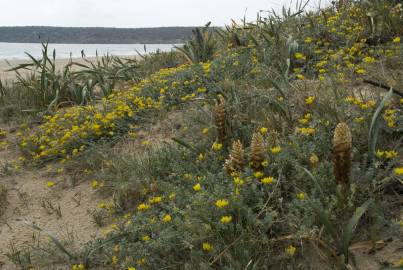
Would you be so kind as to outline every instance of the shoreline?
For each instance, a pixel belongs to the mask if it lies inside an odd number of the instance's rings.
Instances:
[[[21,64],[28,63],[32,60],[28,59],[0,59],[0,81],[4,83],[11,82],[15,79],[15,72],[11,71],[11,72],[6,71],[12,68]],[[83,58],[56,58],[56,69],[61,70],[65,66],[71,61],[82,64],[86,64],[87,61],[93,62],[96,61],[97,57],[87,57]],[[125,58],[138,59],[139,56],[135,55],[128,55],[124,56],[116,55],[120,58]],[[74,66],[72,70],[78,70],[83,69],[78,66]],[[28,71],[20,71],[21,74],[28,74]]]

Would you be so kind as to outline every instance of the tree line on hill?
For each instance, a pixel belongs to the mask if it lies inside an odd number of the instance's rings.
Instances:
[[[21,27],[0,27],[0,42],[29,43],[40,43],[44,42],[55,43],[65,43],[70,44],[74,43],[83,44],[134,44],[138,43],[143,44],[172,44],[183,43],[191,34],[193,27],[168,27],[146,28],[112,28],[90,27],[58,27],[36,26],[25,26]]]

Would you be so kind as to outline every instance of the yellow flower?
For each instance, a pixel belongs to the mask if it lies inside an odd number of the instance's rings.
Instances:
[[[158,203],[162,201],[162,197],[160,196],[155,196],[157,197],[150,198],[149,201],[150,204],[154,204]]]
[[[204,87],[200,87],[196,90],[200,93],[204,93],[208,90]]]
[[[362,123],[364,121],[364,117],[356,117],[355,119],[354,117],[354,122],[358,123]]]
[[[142,145],[146,146],[150,144],[150,141],[148,140],[144,140],[142,143]]]
[[[402,258],[400,259],[399,260],[399,261],[395,263],[395,266],[398,267],[402,267],[403,265],[403,258]]]
[[[264,177],[266,178],[262,178],[261,181],[262,184],[271,184],[274,180],[274,178],[272,177]]]
[[[242,186],[244,184],[244,180],[243,180],[239,177],[235,177],[234,180],[234,184],[238,186]]]
[[[402,228],[403,226],[403,220],[402,218],[399,222],[399,224]]]
[[[297,73],[296,78],[300,80],[305,80],[305,79],[304,75],[300,74],[298,74]]]
[[[395,127],[396,127],[396,122],[392,120],[387,122],[388,127],[392,128]]]
[[[403,175],[403,167],[398,167],[400,168],[395,168],[394,171],[396,175]]]
[[[85,269],[85,265],[81,263],[77,265],[75,264],[73,264],[71,269],[74,270],[84,270]]]
[[[128,270],[136,270],[136,268],[134,267],[128,267]]]
[[[391,41],[394,43],[400,43],[401,39],[400,37],[396,37]]]
[[[166,223],[171,222],[172,218],[169,214],[167,214],[162,218],[164,219],[162,219],[164,223]]]
[[[142,211],[146,210],[150,208],[150,205],[143,203],[139,205],[138,205],[137,209],[140,211]]]
[[[137,136],[136,132],[132,131],[129,131],[128,133],[129,137],[133,139],[137,137]]]
[[[310,96],[305,99],[305,103],[306,105],[310,105],[313,104],[314,100],[315,102],[316,97],[314,96]]]
[[[227,224],[231,222],[232,220],[232,216],[222,216],[220,220],[221,223],[223,224]]]
[[[219,199],[221,200],[217,200],[215,203],[216,207],[221,208],[223,208],[229,205],[229,201],[225,199]]]
[[[55,182],[51,181],[48,181],[47,183],[47,187],[51,188],[55,186]]]
[[[194,191],[198,192],[199,191],[201,190],[201,186],[200,183],[195,184],[193,187],[192,187]]]
[[[212,148],[213,150],[217,151],[221,150],[223,145],[219,143],[215,143],[217,142],[213,143]]]
[[[106,207],[106,204],[102,202],[101,201],[98,205],[98,208],[103,209],[107,208]]]
[[[302,201],[305,199],[305,193],[303,192],[301,192],[297,194],[297,198]]]
[[[376,155],[378,158],[382,158],[385,154],[385,151],[377,150]]]
[[[269,165],[269,161],[267,160],[265,160],[261,163],[263,167],[267,167]]]
[[[293,256],[294,256],[294,255],[296,251],[296,247],[295,247],[291,245],[287,247],[286,250],[285,250],[288,255]]]
[[[213,248],[213,247],[210,243],[206,242],[205,241],[202,245],[202,249],[207,252],[210,252]]]
[[[95,189],[99,186],[99,182],[96,180],[92,180],[91,182],[91,186],[94,190]]]
[[[202,161],[206,158],[205,157],[203,153],[201,153],[199,154],[197,159],[200,161]]]
[[[298,118],[298,122],[303,125],[305,125],[309,123],[309,119],[303,118],[299,119]]]
[[[351,103],[353,103],[357,100],[352,96],[347,96],[345,99],[346,102]]]
[[[281,152],[282,150],[283,149],[279,146],[276,146],[271,148],[271,153],[273,154],[277,154]]]
[[[398,153],[396,151],[392,150],[390,151],[385,151],[385,158],[390,159],[394,158],[398,156]]]
[[[306,37],[308,38],[305,38],[304,42],[308,44],[312,43],[313,39],[310,37]]]
[[[113,257],[112,255],[111,262],[113,265],[117,263],[118,261],[118,260],[117,256],[114,255]]]
[[[356,74],[362,75],[366,74],[366,70],[362,68],[359,68],[355,70]]]
[[[209,128],[203,128],[202,132],[203,134],[207,134],[209,132]]]
[[[74,150],[73,148],[72,155],[74,156],[78,154],[79,150],[75,148]]]
[[[363,61],[368,64],[371,64],[375,62],[375,58],[368,56],[364,58]]]
[[[304,54],[300,53],[295,53],[295,58],[298,60],[306,60],[306,56]]]
[[[268,132],[268,128],[264,127],[260,128],[260,133],[263,135],[267,133]]]
[[[310,135],[314,134],[315,133],[315,129],[313,128],[297,128],[297,131],[303,135],[307,136]]]
[[[139,266],[141,266],[145,264],[146,263],[146,259],[145,258],[141,258],[137,260],[136,259],[136,264]]]
[[[143,241],[146,242],[150,240],[150,237],[148,235],[144,235],[142,238]]]
[[[98,124],[94,123],[92,126],[92,129],[95,131],[100,131],[98,130],[102,127]]]
[[[264,173],[263,175],[263,172],[258,171],[254,173],[254,175],[256,178],[260,178],[263,177]]]

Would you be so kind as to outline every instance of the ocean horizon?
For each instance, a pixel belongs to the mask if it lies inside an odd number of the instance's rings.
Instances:
[[[101,56],[106,54],[118,56],[128,56],[137,55],[138,53],[145,53],[156,52],[157,50],[165,52],[172,50],[174,46],[181,45],[179,44],[48,44],[48,53],[49,57],[53,54],[53,50],[56,50],[56,58],[59,59],[78,58],[82,57],[82,53],[84,53],[85,57],[95,57],[97,54]],[[12,43],[0,42],[0,60],[21,60],[30,59],[26,53],[28,53],[36,58],[40,58],[42,55],[42,43]]]

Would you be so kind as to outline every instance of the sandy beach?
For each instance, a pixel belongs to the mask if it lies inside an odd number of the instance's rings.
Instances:
[[[8,82],[12,81],[15,77],[15,73],[14,71],[8,72],[7,70],[24,63],[28,63],[31,61],[29,60],[12,60],[0,59],[0,80],[3,82]],[[56,65],[57,69],[61,69],[68,64],[71,60],[70,59],[66,59],[62,58],[64,59],[56,59]],[[86,64],[86,61],[95,61],[97,57],[86,57],[85,59],[81,58],[73,58],[72,61],[77,63]],[[138,56],[120,56],[118,57],[127,58],[135,58]],[[74,66],[73,68],[74,70],[78,70],[81,68],[78,66]],[[23,73],[24,75],[24,72],[20,72]],[[25,72],[28,73],[28,71]]]

